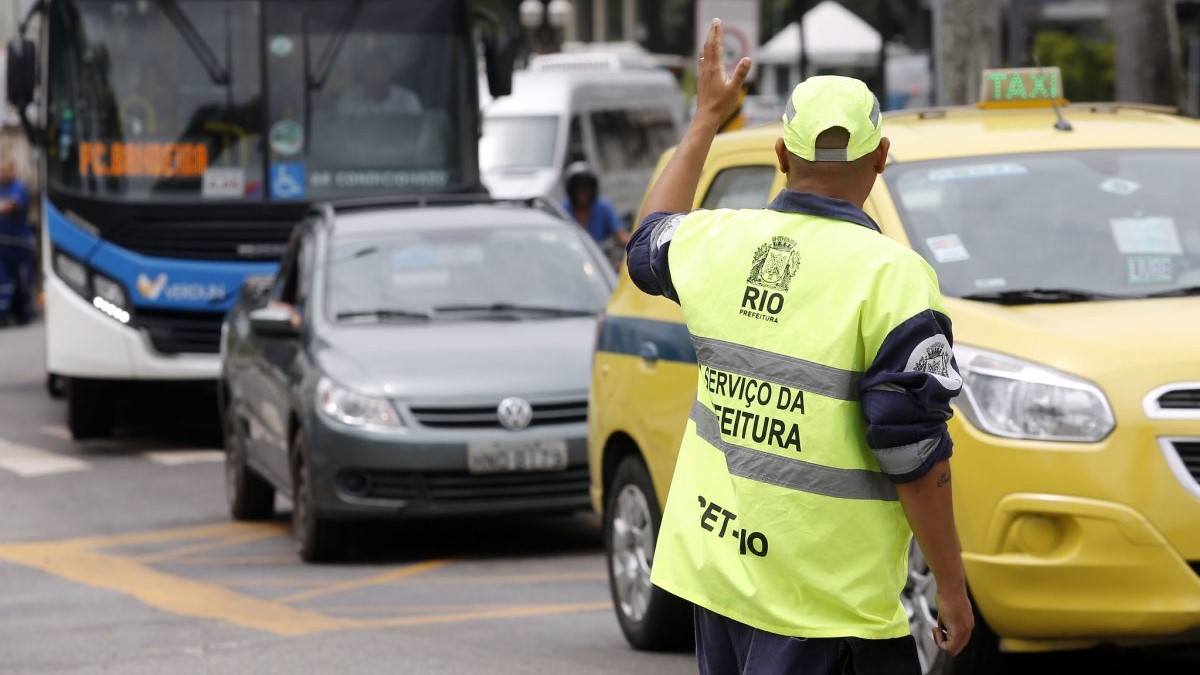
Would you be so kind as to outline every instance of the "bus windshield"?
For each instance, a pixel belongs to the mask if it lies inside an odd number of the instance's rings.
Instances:
[[[47,153],[51,185],[92,196],[129,201],[215,200],[290,201],[405,192],[450,190],[473,184],[475,151],[459,140],[476,136],[473,89],[476,85],[475,58],[457,4],[397,0],[68,0],[52,4]]]

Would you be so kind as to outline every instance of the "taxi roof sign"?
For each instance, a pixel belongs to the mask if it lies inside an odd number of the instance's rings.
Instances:
[[[1061,70],[1057,67],[986,69],[982,73],[979,106],[985,108],[1053,107],[1065,105],[1067,102],[1063,96]]]

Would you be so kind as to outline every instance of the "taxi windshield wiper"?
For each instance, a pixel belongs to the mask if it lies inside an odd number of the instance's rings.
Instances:
[[[381,320],[410,319],[428,321],[432,319],[432,315],[428,312],[400,309],[391,309],[379,308],[381,309],[346,311],[337,313],[336,319],[340,320],[358,318],[375,318]]]
[[[469,312],[473,311],[484,312],[525,312],[547,314],[558,316],[594,316],[596,312],[581,309],[524,305],[508,303],[494,303],[490,304],[466,304],[438,306],[433,308],[435,312]]]
[[[1122,296],[1098,292],[1075,289],[1059,288],[1028,288],[962,295],[962,299],[989,302],[1005,305],[1016,305],[1050,303],[1063,303],[1099,300],[1122,299],[1128,296]]]
[[[1171,289],[1147,294],[1136,297],[1143,298],[1159,298],[1182,297],[1200,295],[1200,285],[1193,285],[1180,288]]]

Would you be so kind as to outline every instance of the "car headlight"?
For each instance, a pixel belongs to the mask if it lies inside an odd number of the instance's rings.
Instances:
[[[964,382],[963,393],[956,401],[967,419],[986,432],[1003,437],[1049,441],[1092,442],[1103,440],[1116,427],[1113,413],[1103,392],[1096,386],[1082,379],[1025,360],[959,344],[953,348]]]
[[[348,426],[363,428],[374,428],[392,430],[402,430],[403,425],[395,409],[387,399],[373,397],[359,394],[336,383],[324,376],[317,384],[317,407],[325,416]]]

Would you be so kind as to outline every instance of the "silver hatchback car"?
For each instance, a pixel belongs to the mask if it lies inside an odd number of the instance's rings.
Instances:
[[[610,267],[584,230],[562,219],[551,207],[519,202],[486,202],[467,204],[405,204],[337,209],[327,206],[314,209],[294,233],[277,277],[249,282],[223,325],[221,397],[226,450],[226,489],[231,515],[238,520],[271,517],[277,491],[293,499],[293,531],[301,558],[310,561],[337,557],[343,550],[344,520],[399,517],[569,511],[588,507],[586,418],[592,342],[597,319],[616,281]]]

